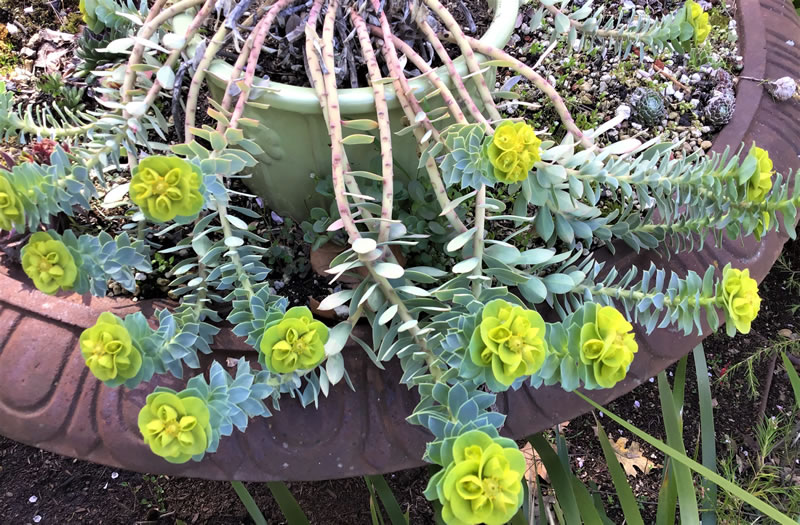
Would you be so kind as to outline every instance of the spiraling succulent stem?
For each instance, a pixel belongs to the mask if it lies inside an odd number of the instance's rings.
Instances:
[[[618,40],[630,40],[636,42],[640,41],[647,37],[652,31],[643,32],[614,30],[608,29],[598,29],[594,31],[586,31],[582,23],[570,18],[569,21],[571,26],[581,33],[588,34],[602,38]],[[567,16],[556,5],[545,5],[540,2],[554,18],[559,15]]]
[[[381,219],[379,227],[378,243],[386,242],[389,238],[393,205],[393,164],[390,123],[388,106],[386,100],[384,84],[380,81],[382,76],[365,22],[355,9],[351,9],[350,13],[351,19],[356,29],[362,52],[370,77],[375,104],[379,135],[381,155],[382,177],[382,192]]]
[[[502,118],[496,107],[483,75],[478,72],[482,69],[475,55],[473,48],[470,44],[460,25],[439,0],[424,0],[425,4],[437,15],[451,34],[455,42],[459,47],[469,71],[473,74],[472,78],[476,85],[479,93],[487,111],[493,120],[501,120]]]

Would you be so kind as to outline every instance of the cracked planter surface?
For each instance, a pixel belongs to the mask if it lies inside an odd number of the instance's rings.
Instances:
[[[36,291],[22,273],[0,267],[0,435],[53,452],[136,471],[216,479],[261,480],[316,480],[388,472],[420,465],[428,433],[404,422],[416,403],[416,393],[397,383],[401,373],[396,362],[387,363],[387,371],[375,369],[358,346],[351,344],[343,350],[356,392],[342,383],[333,388],[329,397],[321,399],[319,409],[301,407],[299,402],[286,399],[272,417],[252,420],[245,435],[237,431],[220,442],[219,451],[199,461],[175,466],[152,454],[139,436],[135,418],[147,395],[158,384],[181,390],[183,382],[165,374],[131,391],[107,388],[91,376],[80,355],[77,336],[105,310],[121,316],[141,309],[146,315],[165,304],[62,294],[53,298]],[[757,82],[743,81],[738,85],[737,114],[715,140],[714,151],[755,141],[769,151],[777,170],[783,173],[799,168],[800,104],[774,102]],[[790,3],[782,0],[742,1],[737,14],[744,60],[744,76],[775,79],[785,76],[800,77],[800,48],[787,45],[787,40],[800,40],[800,21]],[[759,243],[753,239],[726,241],[720,249],[707,244],[703,252],[674,254],[669,260],[650,251],[635,255],[621,244],[613,260],[618,268],[647,267],[651,262],[684,275],[690,268],[700,272],[712,264],[720,269],[727,263],[750,270],[761,281],[777,258],[787,237],[773,232]],[[498,396],[498,407],[509,415],[503,434],[520,437],[588,411],[590,406],[556,386],[537,389],[526,388]],[[687,353],[703,338],[662,329],[647,336],[638,330],[640,350],[626,379],[611,390],[592,391],[591,396],[602,404],[629,391]],[[242,341],[225,329],[216,339],[214,358],[223,364],[248,352]]]

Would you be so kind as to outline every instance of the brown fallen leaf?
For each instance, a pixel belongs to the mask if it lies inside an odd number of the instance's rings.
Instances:
[[[533,448],[529,442],[526,442],[524,446],[521,449],[526,461],[526,467],[525,478],[528,482],[530,489],[534,489],[536,485],[537,475],[541,477],[549,483],[549,479],[547,471],[537,452]]]
[[[615,443],[609,435],[609,440],[616,455],[628,476],[635,477],[638,473],[637,468],[646,475],[653,468],[661,467],[643,455],[639,443],[635,442],[631,443],[630,447],[626,447],[628,439],[623,437],[618,438]]]

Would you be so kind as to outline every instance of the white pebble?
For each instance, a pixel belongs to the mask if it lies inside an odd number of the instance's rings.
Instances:
[[[42,518],[41,516],[37,514],[32,519],[32,520],[34,523],[38,523],[41,522]]]
[[[640,402],[637,400],[635,400],[634,403],[634,407],[636,408],[640,408]]]
[[[28,503],[36,503],[38,501],[38,497],[34,495],[30,497],[28,501],[30,502]]]
[[[112,472],[111,474],[111,478],[113,479],[117,479],[119,477],[119,473],[117,472]]]
[[[795,42],[792,40],[787,40],[786,43],[788,45],[791,47],[793,47],[795,46]]]
[[[674,94],[674,98],[680,101],[682,101],[684,97],[684,93],[682,92],[677,92]]]

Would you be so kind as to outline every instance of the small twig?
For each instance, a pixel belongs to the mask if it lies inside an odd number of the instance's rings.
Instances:
[[[765,416],[766,408],[773,378],[774,376],[774,372],[778,356],[777,351],[772,357],[768,365],[766,375],[764,387],[758,411],[756,421],[762,421]]]
[[[549,55],[560,41],[561,40],[555,39],[548,47],[540,56],[536,63],[534,64],[533,69],[537,69],[543,62],[545,58]]]

